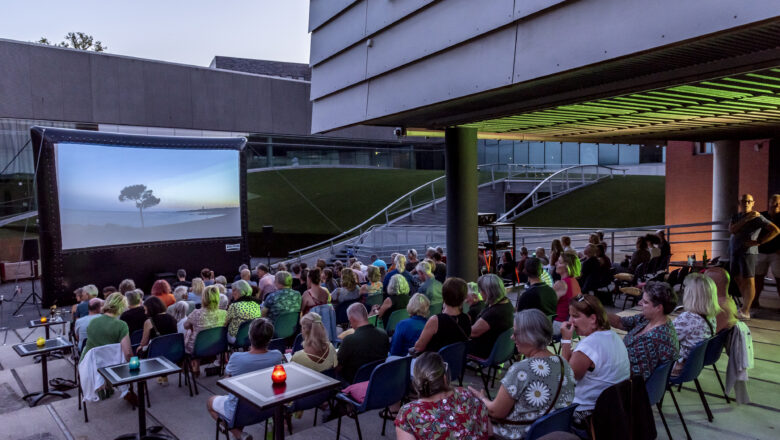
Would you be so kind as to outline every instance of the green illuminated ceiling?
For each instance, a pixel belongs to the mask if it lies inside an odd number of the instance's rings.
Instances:
[[[611,97],[569,105],[564,105],[465,125],[478,128],[481,137],[492,137],[537,140],[589,140],[651,138],[673,139],[695,136],[716,136],[721,133],[731,133],[743,131],[762,132],[778,131],[780,124],[780,67],[759,71]]]

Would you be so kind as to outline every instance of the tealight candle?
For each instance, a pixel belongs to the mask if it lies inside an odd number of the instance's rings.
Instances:
[[[271,374],[273,384],[280,384],[285,382],[287,377],[285,369],[282,365],[276,365]]]
[[[46,339],[42,337],[38,337],[36,341],[36,345],[39,347],[43,347],[45,345],[46,341]]]
[[[45,323],[47,322],[47,318],[44,316],[45,317],[41,317],[40,320],[41,323]]]
[[[139,368],[140,366],[140,362],[138,357],[137,356],[133,356],[130,360],[128,366],[130,370],[135,370]]]

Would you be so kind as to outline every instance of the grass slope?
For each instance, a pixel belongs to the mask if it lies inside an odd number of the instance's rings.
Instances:
[[[317,169],[286,170],[251,173],[247,175],[249,230],[253,232],[262,231],[262,225],[274,225],[275,232],[306,234],[336,234],[360,223],[403,194],[443,174],[440,170],[353,169],[349,168]],[[330,219],[336,226],[325,218]]]
[[[617,228],[665,224],[665,176],[625,176],[606,180],[574,192],[552,201],[515,220],[519,226],[539,227],[552,227]]]

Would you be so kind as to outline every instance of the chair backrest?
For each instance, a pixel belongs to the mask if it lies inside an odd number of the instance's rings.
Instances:
[[[317,306],[312,308],[311,311],[319,314],[321,318],[329,339],[332,343],[337,341],[338,333],[336,327],[337,322],[335,310],[331,304]]]
[[[286,350],[287,347],[285,338],[275,338],[277,339],[272,339],[269,343],[267,350],[277,350],[281,353],[284,354]]]
[[[380,293],[367,296],[365,301],[365,305],[368,310],[370,310],[373,305],[380,305],[384,301],[383,296],[380,291]]]
[[[352,383],[356,383],[363,382],[369,380],[371,374],[377,365],[384,363],[386,359],[380,359],[361,365],[357,371],[353,379]]]
[[[387,407],[400,401],[404,397],[409,383],[411,360],[410,356],[405,357],[385,362],[377,366],[371,374],[367,388],[365,398],[361,406],[363,411]]]
[[[548,414],[537,419],[528,429],[525,436],[525,440],[535,440],[549,433],[561,431],[565,432],[569,432],[573,413],[578,405],[574,404],[567,407],[555,410]]]
[[[274,323],[274,338],[286,338],[294,335],[298,322],[299,312],[286,312],[277,317]]]
[[[254,405],[243,399],[239,399],[238,403],[235,410],[234,416],[232,421],[228,421],[228,429],[241,428],[259,423],[273,417],[274,413],[274,409],[259,411]]]
[[[322,391],[308,396],[297,399],[292,402],[292,407],[290,408],[290,412],[302,411],[316,407],[328,401],[331,396],[333,396],[336,391],[331,389],[331,390]],[[337,374],[335,368],[321,371],[320,373],[332,378],[337,378]]]
[[[674,286],[677,282],[681,269],[676,269],[670,273],[668,279],[667,277],[667,282],[670,286]]]
[[[500,334],[496,340],[489,356],[487,360],[490,365],[494,365],[502,363],[510,359],[510,358],[514,353],[515,345],[511,338],[514,330],[513,328],[509,328]]]
[[[703,368],[704,360],[709,342],[709,338],[698,343],[691,349],[680,374],[680,375],[675,378],[675,383],[682,383],[694,380],[698,377]]]
[[[709,339],[703,362],[703,366],[707,366],[715,364],[719,359],[723,351],[726,342],[732,329],[728,328],[729,329],[723,329],[714,336]]]
[[[340,302],[335,306],[336,322],[337,324],[341,324],[349,322],[347,315],[347,310],[349,306],[358,301],[358,299],[353,300],[349,300]]]
[[[648,264],[644,263],[640,263],[640,264],[636,266],[634,273],[633,284],[636,284],[640,279],[646,275],[648,268]]]
[[[467,351],[467,342],[457,342],[441,348],[438,352],[445,362],[447,362],[450,374],[450,379],[453,380],[459,379],[465,366]]]
[[[657,269],[658,266],[660,262],[660,257],[652,257],[648,263],[647,268],[647,273],[654,273]]]
[[[430,304],[429,312],[429,316],[433,316],[437,314],[441,313],[443,307],[443,303],[439,302],[441,303],[434,303]]]
[[[668,361],[657,366],[648,378],[645,383],[646,388],[650,404],[654,405],[661,401],[666,391],[668,382],[675,361]]]
[[[209,329],[201,330],[196,336],[192,356],[195,358],[214,356],[227,351],[227,327],[215,327]]]
[[[179,333],[173,333],[159,336],[151,340],[148,349],[147,355],[149,358],[158,357],[164,357],[175,364],[179,364],[185,355],[184,340],[183,334]]]
[[[130,335],[130,339],[131,345],[135,345],[140,344],[141,341],[143,336],[143,329],[140,329],[135,331]]]
[[[293,344],[292,349],[292,353],[294,353],[298,351],[303,349],[303,338],[302,333],[299,333],[296,337]]]
[[[253,320],[248,320],[240,324],[233,346],[243,348],[248,348],[251,344],[249,338],[249,328]]]
[[[387,328],[385,329],[388,334],[389,335],[393,333],[395,328],[399,322],[410,317],[406,309],[400,309],[392,312],[388,320]]]
[[[685,267],[681,268],[677,279],[675,284],[682,284],[684,281],[685,277],[689,274],[691,270],[691,266],[683,266]]]

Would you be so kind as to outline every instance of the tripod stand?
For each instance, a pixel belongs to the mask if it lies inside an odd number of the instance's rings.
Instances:
[[[35,267],[34,261],[30,260],[30,271],[32,276],[31,283],[32,290],[30,294],[22,301],[12,315],[17,315],[23,306],[30,300],[30,304],[34,305],[38,311],[39,316],[41,316],[40,307],[41,302],[42,304],[42,298],[38,294],[35,289],[35,283],[37,271]]]

